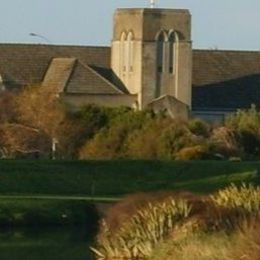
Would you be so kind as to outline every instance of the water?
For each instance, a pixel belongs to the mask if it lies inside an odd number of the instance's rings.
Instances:
[[[90,245],[91,235],[86,232],[84,227],[73,228],[69,227],[64,227],[60,228],[54,227],[52,228],[40,228],[36,229],[28,228],[19,228],[4,230],[0,229],[0,259],[3,260],[91,260],[89,247]]]

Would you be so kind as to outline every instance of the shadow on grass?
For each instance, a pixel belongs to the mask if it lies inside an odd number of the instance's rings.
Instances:
[[[203,194],[213,192],[223,188],[227,186],[231,183],[239,184],[243,183],[252,183],[256,185],[260,184],[260,176],[257,170],[254,171],[238,173],[219,175],[210,177],[206,176],[202,178],[198,179],[178,182],[176,181],[167,182],[163,181],[159,182],[147,182],[144,191],[168,190],[171,191],[187,191],[199,193]],[[141,184],[136,183],[135,189],[139,189],[137,188],[144,185]]]

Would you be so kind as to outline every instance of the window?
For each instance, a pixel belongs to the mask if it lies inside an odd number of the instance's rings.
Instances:
[[[127,63],[128,71],[133,72],[133,53],[134,49],[133,34],[132,32],[129,32],[127,38],[128,48],[127,46],[128,57],[127,61],[128,61]]]
[[[173,74],[175,73],[175,69],[177,58],[177,48],[178,36],[176,32],[173,31],[169,33],[169,39],[168,37],[169,43],[169,65],[168,69],[169,73]]]
[[[123,72],[131,72],[133,71],[134,61],[134,37],[132,32],[127,33],[123,32],[121,35],[120,44],[120,68],[121,68]]]
[[[121,67],[123,72],[126,71],[126,65],[125,67],[126,59],[125,55],[126,43],[126,34],[124,31],[121,35],[120,42],[120,57],[119,55],[120,61],[120,69]]]
[[[165,44],[165,35],[163,31],[161,31],[157,37],[156,42],[157,40],[157,51],[156,49],[157,55],[156,61],[157,65],[157,71],[158,73],[162,73],[163,71],[164,60]]]

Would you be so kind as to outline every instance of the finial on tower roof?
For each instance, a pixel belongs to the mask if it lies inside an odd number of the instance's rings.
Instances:
[[[155,8],[155,0],[150,0],[150,8]]]

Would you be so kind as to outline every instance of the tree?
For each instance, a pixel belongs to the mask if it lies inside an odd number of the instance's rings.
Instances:
[[[59,128],[64,121],[66,116],[66,112],[64,106],[59,98],[58,93],[54,87],[48,86],[34,86],[26,88],[18,95],[16,100],[18,116],[18,119],[21,125],[25,126],[35,132],[37,132],[38,136],[47,141],[48,150],[50,150],[52,145],[53,157],[55,157],[56,148],[55,148],[58,138]],[[38,147],[38,150],[42,152],[46,152],[46,144],[42,147]],[[43,142],[38,142],[39,146]],[[32,136],[31,134],[28,136]]]

